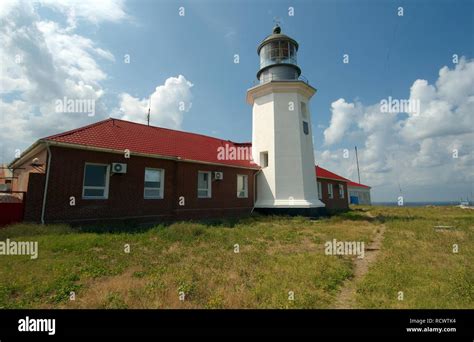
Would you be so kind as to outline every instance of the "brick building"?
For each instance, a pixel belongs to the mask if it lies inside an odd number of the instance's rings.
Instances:
[[[240,144],[196,134],[143,125],[115,119],[108,119],[88,126],[39,140],[10,165],[16,177],[14,184],[15,191],[27,191],[25,220],[52,222],[131,218],[155,219],[174,217],[183,218],[237,215],[251,212],[253,205],[254,175],[260,168],[249,160],[218,159],[223,147],[230,151],[245,151],[251,144]],[[31,166],[33,159],[36,165],[35,170]],[[43,172],[37,172],[39,166]]]
[[[15,191],[26,191],[25,221],[63,222],[88,221],[130,218],[148,220],[219,217],[249,214],[254,207],[255,199],[258,195],[254,189],[255,176],[262,169],[248,158],[241,158],[251,155],[249,143],[241,144],[197,134],[149,126],[116,119],[108,119],[85,127],[41,139],[34,144],[9,166],[15,175],[13,186]],[[344,210],[348,208],[347,193],[347,180],[329,171],[317,166],[319,197],[329,210]],[[123,170],[113,170],[119,166]]]
[[[348,189],[347,185],[349,180],[319,166],[316,166],[317,183],[319,199],[325,204],[328,210],[337,211],[346,210],[349,208],[348,193]]]
[[[348,184],[348,190],[349,194],[350,204],[371,205],[371,195],[370,193],[371,187],[366,185],[351,181],[349,181]]]

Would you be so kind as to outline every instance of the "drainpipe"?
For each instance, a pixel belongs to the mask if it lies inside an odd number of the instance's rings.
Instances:
[[[51,160],[51,151],[49,142],[46,142],[46,145],[48,157],[47,164],[46,177],[44,190],[42,206],[41,215],[41,224],[45,224],[44,218],[45,212],[46,203],[48,187],[50,170]]]
[[[251,215],[252,214],[255,208],[256,198],[256,176],[262,171],[261,169],[254,173],[253,178],[253,194],[254,202],[253,207],[251,211]]]

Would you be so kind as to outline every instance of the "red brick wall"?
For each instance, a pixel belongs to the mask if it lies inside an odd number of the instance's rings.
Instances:
[[[161,218],[176,217],[180,218],[195,217],[212,217],[225,215],[249,213],[253,206],[253,178],[254,170],[239,169],[230,167],[225,167],[133,156],[129,159],[125,159],[124,155],[83,150],[51,147],[52,157],[45,217],[45,222],[64,221],[79,221],[114,218],[136,218],[140,217]],[[127,173],[111,175],[109,183],[109,194],[108,199],[82,199],[82,190],[85,162],[110,164],[114,162],[127,163]],[[165,169],[164,199],[144,199],[144,167],[159,168]],[[197,199],[197,188],[198,170],[207,171],[222,171],[225,178],[221,181],[212,181],[212,199]],[[246,199],[237,198],[236,191],[237,174],[243,174],[248,175],[249,195]],[[181,195],[185,197],[185,207],[178,206],[178,199]],[[75,206],[69,206],[70,196],[75,196]]]
[[[45,178],[45,174],[41,173],[29,173],[27,193],[25,197],[25,210],[24,221],[29,222],[39,222],[41,218],[41,213],[44,190]]]
[[[327,210],[347,210],[349,207],[348,203],[348,199],[347,182],[341,182],[334,180],[327,179],[321,178],[317,178],[317,182],[321,182],[322,190],[322,197],[321,202],[325,203]],[[333,184],[333,199],[329,198],[328,185],[329,183]],[[344,188],[344,198],[340,198],[339,193],[339,184],[342,184]]]

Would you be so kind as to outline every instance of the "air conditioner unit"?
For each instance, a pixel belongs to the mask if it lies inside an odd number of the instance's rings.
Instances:
[[[214,172],[214,179],[217,180],[223,180],[223,172]]]
[[[127,171],[127,164],[123,163],[112,163],[112,172],[115,173],[126,173]]]

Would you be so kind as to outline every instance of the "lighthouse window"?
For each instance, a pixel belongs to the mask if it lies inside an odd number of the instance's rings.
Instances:
[[[293,44],[289,43],[290,51],[290,57],[293,58],[294,58],[296,54],[295,53],[295,46]]]
[[[308,114],[307,113],[307,109],[305,101],[300,103],[302,116],[305,119],[307,119]]]
[[[303,122],[303,131],[305,135],[308,135],[309,133],[309,126],[308,122],[304,121]]]
[[[285,59],[287,59],[289,55],[289,43],[287,42],[281,42],[281,56]]]
[[[260,165],[262,168],[267,167],[268,167],[268,152],[261,152],[260,155]]]
[[[278,63],[289,63],[296,64],[296,50],[295,45],[288,41],[273,41],[262,47],[260,51],[260,68],[273,64]]]

